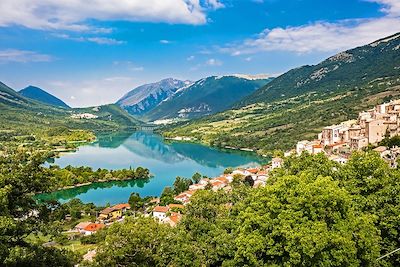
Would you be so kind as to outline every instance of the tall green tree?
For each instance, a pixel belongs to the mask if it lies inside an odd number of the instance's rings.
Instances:
[[[234,258],[231,263],[232,266],[246,265],[251,266],[304,266],[373,266],[378,255],[380,238],[374,225],[372,216],[357,213],[352,203],[351,195],[330,177],[316,176],[306,172],[297,176],[289,175],[281,177],[273,185],[255,190],[238,208],[238,224],[236,242],[238,248]]]

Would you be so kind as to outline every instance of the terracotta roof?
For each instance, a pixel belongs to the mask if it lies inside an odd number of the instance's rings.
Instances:
[[[156,206],[153,210],[153,212],[160,212],[164,213],[168,212],[169,208],[170,207],[160,206]]]
[[[267,175],[267,172],[265,171],[260,171],[256,174],[259,175]]]
[[[225,185],[224,183],[218,180],[217,180],[210,182],[212,184],[213,188],[214,186]]]
[[[175,199],[187,198],[189,196],[187,194],[183,192],[184,193],[181,193],[178,195],[173,198]]]
[[[223,183],[227,183],[225,184],[229,183],[229,180],[227,178],[223,177],[219,177],[214,179],[217,180]]]
[[[170,220],[175,224],[177,224],[180,220],[182,216],[181,215],[181,214],[174,212],[173,211],[169,217]]]
[[[74,227],[78,229],[83,229],[92,223],[90,222],[81,222],[79,223]]]
[[[84,228],[84,230],[94,232],[99,230],[105,227],[105,225],[104,224],[90,223],[89,225]]]
[[[246,170],[249,172],[255,174],[257,173],[259,169],[255,168],[251,168]]]
[[[313,145],[313,148],[322,148],[322,145]]]
[[[108,214],[114,211],[114,208],[110,207],[108,208],[106,208],[99,213],[103,214]]]
[[[127,203],[121,203],[123,204],[118,204],[112,207],[113,209],[118,210],[126,208],[126,209],[130,209],[130,205]]]

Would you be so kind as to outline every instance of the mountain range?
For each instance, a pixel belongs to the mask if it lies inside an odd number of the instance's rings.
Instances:
[[[134,115],[142,115],[148,112],[154,108],[160,103],[169,97],[174,94],[180,89],[193,83],[189,81],[183,81],[171,78],[167,78],[169,79],[164,79],[158,82],[142,85],[132,90],[118,100],[116,104],[123,108],[131,114]]]
[[[28,98],[36,100],[45,104],[51,105],[64,108],[70,108],[67,104],[58,98],[52,95],[40,88],[33,86],[29,86],[19,91],[19,95],[20,94],[25,97]]]
[[[259,76],[239,75],[229,75],[227,76],[213,76],[202,79],[195,82],[186,81],[182,81],[170,78],[158,82],[140,86],[132,90],[119,100],[117,104],[133,115],[140,115],[143,120],[154,121],[168,119],[189,119],[196,118],[215,113],[229,108],[235,103],[244,97],[249,95],[257,89],[271,81],[272,79],[263,75]]]
[[[233,109],[188,122],[180,123],[166,130],[165,135],[170,137],[179,136],[188,136],[193,137],[202,142],[217,146],[230,146],[242,148],[250,148],[262,151],[269,151],[276,148],[287,149],[293,147],[297,141],[304,139],[315,138],[316,134],[325,126],[356,118],[359,112],[371,108],[376,104],[400,97],[400,33],[376,41],[370,44],[338,53],[316,65],[309,65],[290,70],[236,103]]]

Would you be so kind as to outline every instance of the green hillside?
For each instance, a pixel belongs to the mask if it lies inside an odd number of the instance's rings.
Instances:
[[[160,119],[179,118],[190,119],[212,114],[231,108],[234,103],[247,96],[262,86],[268,83],[271,79],[250,79],[237,76],[221,76],[223,77],[212,76],[198,81],[184,90],[179,91],[173,96],[164,101],[145,115],[145,118],[152,121]]]
[[[108,105],[97,107],[95,112],[93,108],[81,109],[65,109],[49,105],[30,99],[24,97],[4,84],[0,82],[0,131],[5,132],[14,132],[20,134],[31,134],[37,132],[48,131],[55,128],[64,127],[71,129],[83,129],[93,131],[103,131],[133,128],[142,123],[134,119],[122,109],[115,105]],[[90,112],[99,117],[95,119],[74,119],[71,115]]]
[[[261,154],[274,149],[288,149],[293,147],[297,141],[304,139],[313,139],[324,126],[356,118],[359,112],[379,103],[395,98],[400,98],[400,34],[383,39],[371,44],[344,52],[330,58],[315,66],[307,66],[292,70],[275,79],[267,85],[237,104],[235,109],[216,114],[205,118],[173,126],[164,130],[165,136],[191,136],[202,142],[217,146],[228,146],[257,149]]]

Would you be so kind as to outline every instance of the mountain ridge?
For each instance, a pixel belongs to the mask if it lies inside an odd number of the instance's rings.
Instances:
[[[199,80],[188,86],[183,90],[179,90],[165,101],[162,102],[143,116],[148,120],[152,121],[168,119],[190,119],[211,114],[227,109],[234,103],[246,96],[260,87],[268,83],[273,78],[268,78],[252,76],[225,75],[223,76],[210,76]]]
[[[186,86],[192,82],[188,81],[184,81],[172,78],[168,78],[162,80],[158,82],[146,84],[137,87],[127,93],[116,102],[117,106],[118,105],[132,115],[142,115],[153,109],[155,107],[160,103],[172,95],[178,90]]]
[[[70,108],[70,106],[65,103],[65,102],[51,94],[44,90],[38,87],[31,85],[19,91],[18,93],[27,98],[33,99],[43,103],[48,104],[54,106],[65,108]]]

